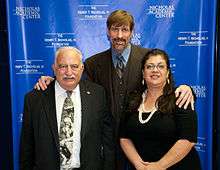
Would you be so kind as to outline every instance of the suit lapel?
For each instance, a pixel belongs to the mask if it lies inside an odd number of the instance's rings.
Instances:
[[[131,81],[135,81],[136,83],[137,79],[138,78],[134,78],[134,75],[139,76],[137,75],[141,75],[141,63],[140,65],[142,58],[143,57],[140,57],[139,51],[137,49],[134,45],[131,45],[131,51],[128,62],[127,66],[127,70],[128,76],[127,76],[125,81],[128,86],[128,89],[130,89],[129,86],[133,84],[136,84],[131,82]]]
[[[100,71],[99,76],[101,81],[98,84],[102,85],[106,90],[108,96],[107,97],[109,103],[108,103],[110,108],[112,112],[113,117],[116,118],[115,107],[115,103],[114,105],[115,100],[114,91],[114,86],[113,77],[115,73],[115,72],[112,60],[112,56],[111,49],[108,49],[101,57],[103,58],[100,58],[99,63]]]
[[[58,130],[57,121],[56,112],[55,95],[55,81],[53,81],[48,87],[44,94],[45,98],[44,96],[45,101],[43,101],[44,105],[44,107],[48,123],[51,129],[52,134],[54,138],[57,149],[59,150],[59,141]]]
[[[87,114],[89,114],[88,110],[89,102],[89,96],[87,95],[91,95],[91,92],[87,89],[86,84],[84,81],[81,81],[79,85],[80,85],[80,89],[81,105],[82,110],[81,115],[82,115],[81,130],[81,141],[84,138],[85,134],[88,121],[89,115]]]
[[[104,88],[105,86],[107,90],[108,89],[111,89],[111,91],[113,87],[112,84],[112,60],[111,49],[110,49],[108,50],[107,50],[105,54],[102,57],[102,58],[99,63],[100,71],[100,75],[101,77],[99,78],[103,79],[103,82],[105,82]],[[102,83],[101,83],[102,86],[104,84]],[[103,71],[104,70],[106,71]]]

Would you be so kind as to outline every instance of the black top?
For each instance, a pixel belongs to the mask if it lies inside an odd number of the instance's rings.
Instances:
[[[140,124],[138,116],[138,112],[134,113],[127,113],[125,117],[120,124],[120,138],[127,138],[131,139],[139,154],[144,161],[152,162],[157,161],[162,158],[175,143],[178,139],[186,139],[192,142],[197,143],[197,119],[196,112],[189,109],[185,110],[184,109],[176,108],[175,114],[164,114],[157,111],[154,114],[148,122],[144,124]],[[201,170],[200,163],[198,154],[194,147],[193,147],[186,157],[184,158],[178,163],[168,169],[183,170],[187,170],[191,169],[196,170]],[[142,117],[144,121],[149,115],[149,113],[143,113]]]

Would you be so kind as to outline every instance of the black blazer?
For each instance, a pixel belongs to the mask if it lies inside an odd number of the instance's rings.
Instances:
[[[106,91],[107,95],[108,102],[112,113],[117,123],[118,125],[120,117],[118,111],[119,110],[114,103],[116,101],[114,93],[114,85],[113,76],[114,72],[112,71],[113,66],[112,59],[111,49],[109,49],[105,51],[97,54],[89,58],[85,61],[85,77],[90,80],[104,87]],[[131,51],[126,68],[128,73],[124,84],[126,93],[124,94],[126,100],[127,95],[134,90],[139,87],[142,80],[141,62],[143,58],[149,50],[150,49],[143,48],[139,46],[133,45],[131,45]]]
[[[45,91],[41,91],[33,90],[25,96],[24,107],[22,130],[21,134],[20,153],[20,170],[60,170],[59,142],[57,120],[56,116],[54,80]],[[82,108],[81,140],[80,161],[81,165],[80,170],[115,170],[114,161],[115,161],[114,154],[113,132],[111,115],[106,104],[106,97],[103,88],[93,83],[86,81],[80,81],[80,89]]]

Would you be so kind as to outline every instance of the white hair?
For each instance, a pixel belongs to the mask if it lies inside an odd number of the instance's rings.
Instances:
[[[56,64],[57,58],[62,51],[65,50],[71,50],[75,52],[79,55],[81,63],[82,63],[82,54],[80,50],[75,47],[71,46],[63,46],[59,48],[58,49],[55,54],[55,61],[54,61]]]

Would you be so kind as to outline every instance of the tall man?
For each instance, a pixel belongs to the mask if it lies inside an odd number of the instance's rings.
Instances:
[[[137,46],[130,43],[134,27],[134,21],[133,16],[126,11],[122,10],[116,10],[110,14],[107,20],[107,33],[109,40],[111,44],[111,48],[103,52],[97,54],[89,58],[85,62],[85,71],[88,79],[98,84],[102,85],[105,89],[107,94],[109,106],[111,106],[111,111],[113,115],[115,121],[116,131],[116,140],[118,137],[118,129],[121,117],[123,117],[124,109],[125,104],[128,97],[129,93],[140,87],[141,80],[143,79],[141,69],[141,63],[142,59],[148,51],[148,49]],[[186,87],[186,94],[182,93],[184,99],[181,101],[182,97],[176,102],[182,106],[185,101],[187,106],[192,96],[190,88],[186,86],[182,86],[182,91],[180,88],[175,92],[184,91]],[[118,169],[122,170],[123,164],[122,157],[121,159],[120,149],[117,149],[118,153],[117,156],[117,160]],[[185,100],[189,95],[188,101]]]
[[[116,128],[115,134],[116,140],[118,137],[118,129],[120,120],[123,115],[124,108],[128,94],[134,90],[139,87],[142,79],[141,64],[142,59],[148,51],[148,49],[137,46],[130,43],[131,38],[133,33],[134,25],[134,20],[132,15],[126,11],[122,10],[117,10],[112,12],[109,16],[107,20],[107,33],[111,46],[108,50],[95,55],[89,58],[85,62],[85,72],[88,79],[104,87],[106,91],[107,96],[107,100],[109,104],[115,122],[114,124]],[[183,104],[186,109],[190,101],[193,108],[193,99],[191,89],[187,86],[183,85],[178,88],[176,92],[178,97],[180,91],[181,93],[180,97],[178,98],[177,103],[181,108]],[[47,77],[42,77],[36,85],[35,87],[39,89],[39,88],[46,89],[47,84],[50,82],[51,78]],[[120,153],[118,153],[117,156],[118,163],[122,162]],[[118,164],[118,169],[122,170],[121,166]],[[119,147],[116,151],[120,152]]]
[[[102,87],[93,83],[86,81],[80,81],[83,70],[82,55],[80,51],[72,47],[61,47],[56,53],[55,63],[53,65],[53,69],[57,79],[51,82],[51,83],[45,91],[38,91],[34,90],[30,92],[25,96],[23,124],[21,133],[20,156],[20,169],[23,170],[78,170],[114,170],[115,156],[114,150],[112,120],[111,115],[108,111],[108,108],[106,100],[105,91]]]

